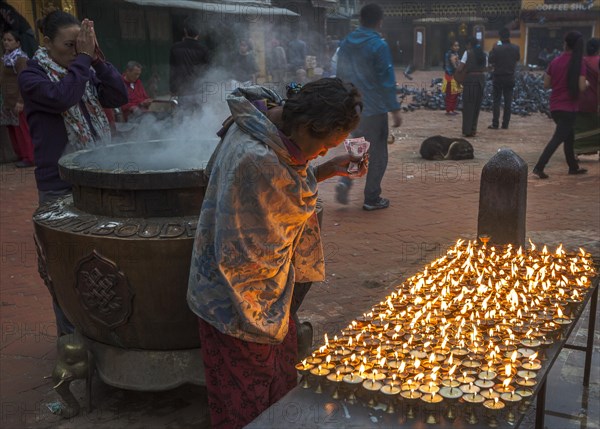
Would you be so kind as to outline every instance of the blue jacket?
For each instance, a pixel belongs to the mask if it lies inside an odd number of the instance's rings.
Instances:
[[[337,75],[341,80],[352,82],[361,92],[363,104],[363,116],[372,116],[400,109],[396,93],[396,83],[390,50],[384,39],[373,29],[360,27],[348,35],[341,43],[338,54]]]

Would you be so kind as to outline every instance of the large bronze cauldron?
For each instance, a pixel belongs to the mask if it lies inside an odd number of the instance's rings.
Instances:
[[[170,141],[161,140],[142,143],[127,143],[77,152],[62,157],[59,164],[61,176],[73,185],[73,195],[41,207],[34,215],[36,243],[40,258],[40,272],[65,313],[79,331],[92,340],[113,346],[130,349],[163,350],[191,349],[199,347],[197,321],[185,302],[193,239],[206,184],[203,169],[218,140],[200,141],[185,153]]]

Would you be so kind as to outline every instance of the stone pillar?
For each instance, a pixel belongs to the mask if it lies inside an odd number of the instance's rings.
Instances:
[[[526,222],[527,180],[528,171],[526,162],[510,149],[500,149],[488,162],[483,168],[481,177],[478,222],[478,236],[490,236],[490,244],[506,244],[511,243],[516,246],[524,246],[525,242]]]

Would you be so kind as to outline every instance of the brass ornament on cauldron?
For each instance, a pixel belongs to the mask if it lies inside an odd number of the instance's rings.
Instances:
[[[51,281],[56,298],[68,318],[85,337],[103,344],[126,349],[159,350],[195,349],[200,346],[196,316],[187,308],[186,297],[193,239],[207,182],[203,170],[218,140],[197,141],[193,154],[176,151],[174,142],[157,140],[148,142],[126,143],[80,151],[64,156],[59,163],[61,177],[72,184],[73,194],[41,207],[33,215],[36,240],[42,255],[40,271]]]

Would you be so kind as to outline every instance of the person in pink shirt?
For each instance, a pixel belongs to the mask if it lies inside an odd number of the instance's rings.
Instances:
[[[140,78],[142,72],[142,68],[141,64],[135,61],[129,61],[126,66],[125,70],[122,77],[127,89],[129,102],[121,107],[121,108],[125,122],[131,115],[135,116],[147,112],[149,106],[153,101],[147,94]]]
[[[549,177],[543,170],[560,144],[564,142],[564,153],[569,168],[568,173],[576,175],[586,173],[588,170],[579,167],[574,151],[574,126],[579,106],[578,100],[580,95],[586,88],[585,66],[583,60],[583,54],[584,42],[582,34],[576,31],[570,31],[564,38],[564,52],[550,63],[544,76],[544,88],[553,88],[550,97],[550,109],[552,118],[556,124],[556,130],[544,149],[533,170],[533,174],[544,180]]]

